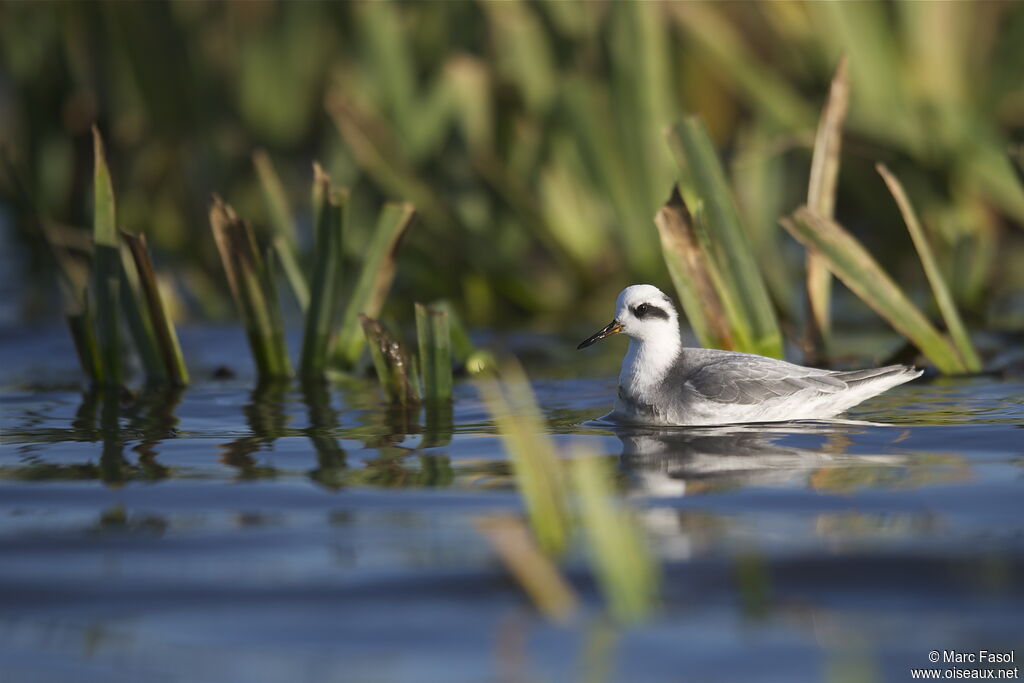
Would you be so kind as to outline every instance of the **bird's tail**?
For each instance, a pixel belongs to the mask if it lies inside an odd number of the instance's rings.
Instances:
[[[836,372],[833,377],[843,381],[851,387],[863,386],[870,384],[885,384],[891,387],[911,380],[921,375],[923,371],[912,366],[902,365],[891,365],[882,367],[861,370]]]

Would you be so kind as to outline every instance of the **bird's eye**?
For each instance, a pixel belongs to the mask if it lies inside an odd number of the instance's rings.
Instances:
[[[637,317],[642,318],[648,313],[649,309],[649,305],[645,303],[636,306],[635,313]]]

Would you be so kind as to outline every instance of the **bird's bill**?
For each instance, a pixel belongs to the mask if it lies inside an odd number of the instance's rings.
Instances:
[[[614,320],[595,334],[579,344],[577,348],[579,350],[587,347],[607,337],[622,332],[622,325],[618,320]]]

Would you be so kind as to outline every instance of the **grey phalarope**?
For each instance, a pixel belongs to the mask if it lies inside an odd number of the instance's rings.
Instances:
[[[579,350],[613,334],[625,333],[630,339],[618,381],[618,392],[613,411],[603,418],[614,422],[656,425],[713,425],[831,418],[869,398],[920,376],[923,371],[901,364],[854,371],[835,371],[806,367],[759,355],[703,348],[683,348],[680,336],[678,315],[669,297],[652,285],[634,285],[622,290],[617,299],[615,320],[579,345]]]

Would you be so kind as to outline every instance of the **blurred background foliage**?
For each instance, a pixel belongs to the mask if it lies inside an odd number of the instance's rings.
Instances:
[[[614,294],[628,283],[647,281],[672,291],[652,217],[668,196],[678,172],[665,139],[665,128],[690,112],[701,115],[724,159],[771,294],[785,325],[803,319],[803,251],[776,223],[804,201],[817,118],[839,57],[848,55],[851,91],[835,214],[929,310],[927,284],[901,218],[873,164],[882,160],[901,177],[921,216],[957,303],[973,326],[1021,325],[1024,314],[1024,253],[1020,142],[1024,133],[1024,3],[934,2],[607,3],[603,2],[188,2],[0,3],[0,135],[9,173],[0,173],[0,222],[14,238],[5,240],[7,276],[18,281],[21,319],[56,318],[55,277],[34,217],[38,208],[70,246],[88,234],[91,213],[92,123],[105,133],[122,228],[147,235],[160,276],[176,293],[179,319],[226,319],[233,313],[206,217],[211,193],[220,193],[267,238],[273,220],[261,192],[252,154],[265,149],[277,170],[299,226],[300,251],[307,260],[312,239],[308,196],[314,159],[352,193],[348,259],[356,265],[382,202],[411,200],[420,214],[401,247],[391,305],[406,307],[414,300],[452,299],[471,326],[585,327],[609,315]],[[839,326],[868,318],[867,309],[837,285]]]

